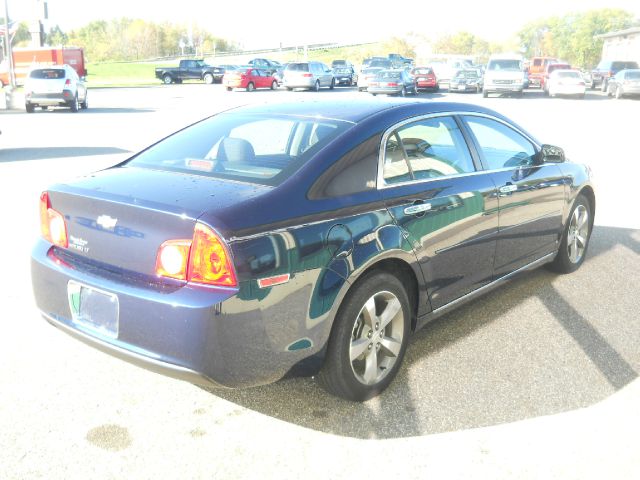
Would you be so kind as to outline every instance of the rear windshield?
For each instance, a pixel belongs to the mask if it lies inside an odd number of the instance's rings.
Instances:
[[[522,65],[519,60],[511,59],[496,59],[490,61],[488,65],[488,70],[522,70]]]
[[[213,116],[171,136],[137,155],[126,164],[132,166],[186,173],[274,186],[279,184],[303,166],[313,155],[353,124],[349,122],[311,117],[271,116],[230,113]]]
[[[421,75],[419,74],[425,75],[433,73],[431,68],[418,68],[413,70],[413,74],[416,75]]]
[[[473,70],[464,70],[456,73],[456,78],[476,78],[479,76],[478,75],[477,71]]]
[[[38,69],[34,70],[30,73],[30,78],[39,79],[65,79],[65,69]]]
[[[337,68],[335,69],[335,73],[340,74],[349,74],[351,73],[351,69],[350,68],[346,68],[342,67],[344,68]]]
[[[573,71],[558,71],[556,75],[560,78],[582,78],[581,74],[577,72]]]
[[[309,70],[309,64],[307,63],[291,63],[286,66],[286,70],[291,71],[301,71],[308,72]]]
[[[372,67],[378,67],[387,68],[391,67],[391,61],[387,60],[374,60],[370,62],[369,66]]]

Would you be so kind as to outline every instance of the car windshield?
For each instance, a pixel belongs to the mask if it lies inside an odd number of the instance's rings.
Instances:
[[[353,124],[344,121],[294,116],[274,116],[227,113],[213,116],[175,134],[142,152],[126,163],[132,166],[236,180],[267,185],[278,185],[305,164],[313,155],[334,138],[349,128]]]
[[[37,79],[65,79],[65,69],[38,69],[34,70],[30,73],[30,78]]]
[[[520,61],[515,59],[494,59],[489,62],[488,67],[489,70],[522,70],[522,65]]]

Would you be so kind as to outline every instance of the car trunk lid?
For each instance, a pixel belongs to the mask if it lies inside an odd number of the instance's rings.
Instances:
[[[154,275],[156,257],[160,244],[171,239],[192,239],[195,222],[204,213],[223,209],[268,191],[269,187],[205,177],[144,169],[144,175],[140,175],[142,168],[126,167],[102,171],[75,182],[71,185],[60,184],[49,190],[51,207],[62,214],[65,218],[70,251],[96,262],[149,275]],[[223,225],[211,225],[217,229],[223,229]]]

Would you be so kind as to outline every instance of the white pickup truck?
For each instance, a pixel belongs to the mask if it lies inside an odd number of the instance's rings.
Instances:
[[[522,96],[527,78],[526,73],[523,67],[523,56],[512,54],[491,55],[484,76],[483,93],[483,97],[487,98],[490,93],[508,93]]]

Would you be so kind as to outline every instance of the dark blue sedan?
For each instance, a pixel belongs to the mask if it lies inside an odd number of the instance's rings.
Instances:
[[[399,370],[411,334],[431,320],[525,270],[545,264],[563,274],[577,269],[585,259],[595,211],[595,196],[587,167],[565,161],[562,149],[541,143],[520,127],[489,108],[457,103],[371,99],[351,102],[321,101],[238,108],[210,117],[167,138],[114,167],[68,183],[54,185],[40,196],[41,236],[32,253],[32,278],[37,305],[49,322],[90,345],[146,368],[199,384],[239,387],[265,384],[287,376],[319,373],[318,380],[332,393],[355,401],[370,398],[386,388]]]

